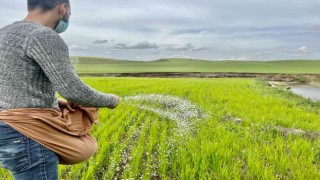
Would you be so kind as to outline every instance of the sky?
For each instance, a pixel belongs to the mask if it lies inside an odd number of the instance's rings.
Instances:
[[[71,15],[69,28],[61,36],[69,47],[70,56],[90,56],[129,60],[147,61],[165,58],[187,58],[209,60],[229,60],[250,61],[257,60],[262,61],[292,59],[320,59],[320,0],[195,0],[97,0],[91,1],[85,0],[71,0]],[[27,0],[0,0],[0,28],[4,26],[23,19],[27,14]]]

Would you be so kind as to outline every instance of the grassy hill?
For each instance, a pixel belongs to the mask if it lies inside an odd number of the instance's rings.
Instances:
[[[259,73],[271,73],[306,74],[320,74],[320,60],[290,60],[268,61],[213,61],[189,59],[172,58],[168,59],[162,59],[154,61],[150,61],[144,62],[140,61],[118,60],[105,58],[85,57],[72,57],[72,59],[76,59],[76,63],[74,63],[74,67],[79,74],[84,73],[122,73],[145,72],[236,72]]]

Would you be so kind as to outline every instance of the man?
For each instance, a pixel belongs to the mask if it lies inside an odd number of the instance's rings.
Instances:
[[[119,97],[112,94],[106,94],[95,90],[80,80],[75,71],[69,59],[69,54],[67,45],[59,35],[67,29],[71,12],[69,0],[28,0],[28,14],[24,20],[17,21],[0,29],[0,110],[16,108],[32,107],[39,108],[53,108],[57,109],[62,106],[67,107],[72,110],[71,105],[79,104],[84,106],[114,108],[119,104]],[[10,170],[15,179],[46,179],[53,180],[58,179],[58,156],[53,152],[0,121],[0,161],[3,167]],[[55,91],[60,92],[58,93],[68,101],[59,100],[56,96]]]

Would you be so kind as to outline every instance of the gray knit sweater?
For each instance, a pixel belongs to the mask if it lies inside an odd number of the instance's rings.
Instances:
[[[113,107],[117,101],[113,94],[107,94],[97,91],[80,80],[75,71],[69,59],[69,53],[67,45],[61,37],[55,31],[36,22],[30,21],[17,21],[0,29],[0,110],[12,108],[34,107],[39,108],[52,108],[59,109],[58,102],[56,95],[56,91],[64,98],[80,105],[95,107]]]

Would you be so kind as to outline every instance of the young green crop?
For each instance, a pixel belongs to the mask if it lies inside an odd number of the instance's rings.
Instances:
[[[99,124],[94,127],[92,134],[96,137],[100,147],[94,157],[87,161],[74,166],[59,166],[61,179],[98,179],[230,179],[317,179],[320,175],[320,140],[303,137],[296,135],[284,135],[271,127],[279,126],[286,128],[294,128],[312,132],[320,132],[320,104],[300,97],[288,91],[268,87],[264,81],[257,79],[207,79],[185,78],[174,79],[170,78],[118,78],[96,77],[82,77],[83,81],[102,92],[116,94],[123,98],[116,110],[101,108],[99,114]],[[152,111],[156,109],[168,110],[169,114],[182,112],[181,110],[175,111],[166,107],[158,101],[148,102],[138,102],[150,108],[141,108],[128,101],[128,97],[135,97],[140,96],[149,97],[155,94],[165,98],[171,97],[185,104],[184,100],[188,101],[195,107],[205,113],[208,117],[199,117],[192,122],[192,127],[189,133],[179,134],[179,113],[174,116],[168,116],[162,111]],[[0,174],[5,180],[8,176],[8,172],[1,169]],[[168,101],[161,101],[173,106],[177,107],[176,102]]]

